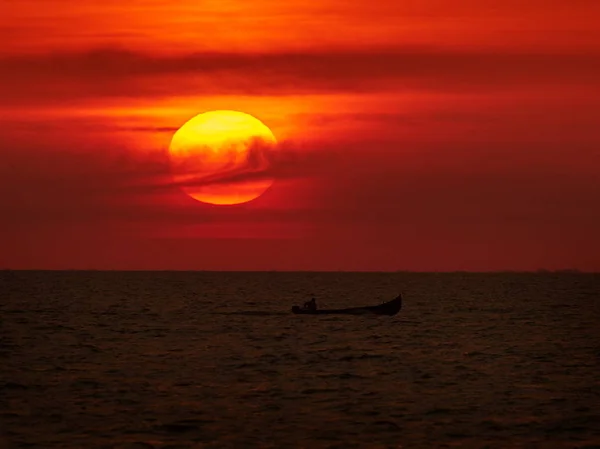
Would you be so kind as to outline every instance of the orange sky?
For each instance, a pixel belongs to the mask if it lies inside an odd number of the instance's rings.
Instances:
[[[474,270],[563,268],[600,271],[600,109],[600,26],[600,3],[592,0],[418,1],[226,1],[0,0],[0,142],[1,268],[215,269],[272,270]],[[183,195],[169,177],[166,150],[173,132],[195,114],[214,109],[235,109],[257,116],[282,142],[282,157],[272,171],[277,182],[264,196],[246,205],[225,208],[203,205]]]

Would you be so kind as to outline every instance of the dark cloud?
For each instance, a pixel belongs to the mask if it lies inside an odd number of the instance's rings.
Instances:
[[[197,187],[215,185],[227,185],[242,184],[249,181],[270,179],[276,182],[282,181],[301,180],[326,176],[335,168],[336,160],[340,161],[341,155],[340,149],[330,148],[304,148],[291,142],[281,142],[274,146],[257,141],[249,149],[248,157],[243,164],[227,167],[216,173],[203,173],[200,166],[198,172],[174,170],[173,162],[165,161],[165,170],[161,175],[154,172],[145,173],[141,171],[131,173],[126,182],[118,187],[131,193],[142,194],[154,194],[158,192],[166,192],[185,187]],[[172,177],[168,167],[181,177]]]
[[[567,83],[596,83],[600,75],[600,55],[583,53],[563,54],[538,53],[454,51],[429,48],[405,48],[370,52],[358,51],[251,54],[219,53],[198,53],[179,56],[154,55],[117,49],[104,49],[75,53],[58,53],[5,57],[0,62],[0,92],[5,99],[17,100],[59,98],[70,99],[74,97],[115,96],[134,97],[147,95],[200,94],[291,94],[315,92],[368,92],[402,88],[418,87],[437,90],[499,88],[520,85],[531,85]]]
[[[331,158],[337,157],[334,150],[306,148],[283,141],[276,148],[264,147],[257,143],[251,149],[248,164],[215,174],[193,177],[181,183],[172,176],[170,160],[166,151],[140,151],[101,137],[89,140],[85,135],[67,135],[60,127],[53,132],[44,133],[44,139],[25,142],[22,135],[2,139],[4,151],[0,155],[0,208],[5,218],[2,226],[16,228],[26,226],[30,228],[60,224],[86,223],[100,228],[102,223],[151,223],[156,227],[200,224],[217,220],[221,222],[250,222],[276,219],[280,221],[290,220],[292,216],[275,211],[251,214],[242,205],[233,212],[214,211],[212,207],[195,202],[181,192],[180,188],[185,186],[242,183],[250,180],[267,177],[279,182],[326,176],[336,167]]]

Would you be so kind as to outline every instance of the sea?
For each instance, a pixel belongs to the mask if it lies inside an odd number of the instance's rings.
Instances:
[[[569,272],[509,273],[390,273],[28,271],[0,271],[0,448],[171,449],[196,448],[600,448],[600,274]],[[397,316],[293,315],[290,308],[315,296],[319,308],[338,308],[379,304],[393,298],[402,292],[404,307]]]

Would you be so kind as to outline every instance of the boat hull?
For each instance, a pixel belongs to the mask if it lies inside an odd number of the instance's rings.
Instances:
[[[402,300],[401,296],[399,296],[393,300],[383,304],[375,306],[357,307],[341,309],[318,309],[316,310],[304,309],[298,306],[292,306],[292,313],[304,315],[381,315],[392,316],[397,314],[402,309]]]

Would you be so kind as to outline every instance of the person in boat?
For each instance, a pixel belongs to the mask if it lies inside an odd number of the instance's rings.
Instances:
[[[317,306],[315,298],[313,297],[311,300],[304,303],[303,308],[306,310],[310,310],[312,311],[317,310]]]

